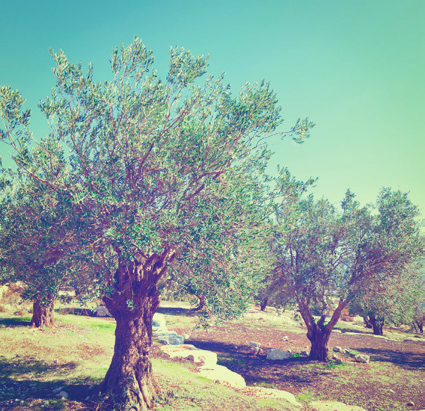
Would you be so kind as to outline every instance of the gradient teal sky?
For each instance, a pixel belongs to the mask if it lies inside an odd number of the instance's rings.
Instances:
[[[33,110],[33,131],[40,136],[46,133],[44,122],[36,107],[38,102],[46,97],[54,85],[54,77],[50,70],[54,63],[48,49],[63,49],[71,61],[93,62],[95,78],[100,81],[109,78],[109,58],[114,47],[131,42],[136,35],[155,53],[159,74],[166,74],[169,46],[181,46],[196,54],[210,55],[210,70],[213,74],[228,73],[226,78],[236,94],[244,81],[253,82],[266,79],[278,95],[287,129],[298,118],[308,117],[316,123],[311,139],[302,145],[276,139],[270,142],[275,153],[273,164],[287,166],[298,178],[319,177],[315,193],[336,203],[340,201],[347,188],[351,189],[362,203],[374,201],[381,187],[388,186],[410,192],[410,199],[425,212],[425,0],[278,0],[246,1],[160,0],[143,1],[75,0],[68,2],[44,0],[36,2],[28,0],[10,1],[0,0],[0,84],[19,89]],[[3,158],[7,158],[8,147],[0,146]]]

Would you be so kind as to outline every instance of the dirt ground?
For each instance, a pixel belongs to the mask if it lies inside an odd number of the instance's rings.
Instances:
[[[267,324],[273,314],[270,308],[264,313],[254,307],[243,322],[230,322],[218,327],[212,327],[206,331],[202,330],[191,330],[184,326],[168,327],[182,334],[187,332],[191,336],[186,342],[199,348],[213,351],[218,354],[220,364],[242,375],[248,384],[276,388],[300,395],[307,400],[317,399],[336,400],[352,405],[362,406],[369,411],[388,410],[425,410],[425,340],[405,341],[410,335],[405,333],[385,332],[386,338],[373,336],[369,330],[360,326],[344,329],[339,333],[332,333],[329,343],[330,354],[335,345],[371,356],[369,364],[358,363],[348,355],[338,355],[342,362],[334,361],[327,364],[311,361],[305,356],[299,355],[310,345],[306,335],[306,329],[299,325],[295,326],[288,321],[280,327]],[[294,357],[284,361],[271,361],[266,359],[267,348],[290,350]],[[160,309],[164,314],[182,316],[194,315],[187,308],[169,307]],[[250,354],[249,342],[258,342],[265,350],[256,355]],[[283,337],[288,337],[287,341],[283,341]]]

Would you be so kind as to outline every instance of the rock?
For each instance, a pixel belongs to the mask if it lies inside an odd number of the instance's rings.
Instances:
[[[288,351],[283,351],[275,349],[271,349],[267,354],[267,356],[266,358],[270,360],[282,360],[287,359],[291,357],[291,353]]]
[[[180,345],[184,344],[184,340],[183,336],[177,335],[173,336],[170,336],[168,340],[170,345]]]
[[[55,394],[60,392],[63,388],[62,386],[56,388],[51,392],[55,393]]]
[[[260,344],[256,342],[250,342],[249,345],[249,352],[254,355],[258,355],[261,349]]]
[[[256,348],[260,348],[260,343],[254,342],[250,342],[249,345],[251,347]]]
[[[184,337],[179,335],[174,331],[165,331],[161,329],[160,331],[153,332],[153,337],[158,338],[159,342],[163,344],[177,345],[184,344]]]
[[[217,354],[211,351],[203,350],[199,349],[192,345],[184,344],[185,345],[173,346],[164,346],[160,349],[171,358],[177,358],[188,359],[195,363],[199,363],[203,365],[210,366],[217,364]]]
[[[108,310],[105,306],[99,305],[94,311],[95,315],[98,317],[112,317],[112,316]]]
[[[212,366],[205,366],[200,368],[199,372],[201,376],[217,382],[223,384],[228,385],[235,388],[245,388],[246,384],[244,378],[240,375],[230,370],[223,366],[219,365]]]
[[[334,352],[342,352],[343,350],[342,348],[338,346],[334,346],[333,349]]]
[[[333,330],[332,329],[332,333],[342,333],[342,331],[337,329]]]
[[[289,337],[285,336],[282,338],[282,341],[288,341],[289,339]]]
[[[188,334],[183,334],[183,336],[184,340],[188,340],[190,337],[190,335]]]
[[[159,313],[155,313],[152,320],[152,329],[154,332],[154,328],[158,328],[166,330],[166,321],[164,315]]]
[[[308,404],[309,407],[313,408],[318,411],[368,411],[363,408],[358,406],[355,406],[347,405],[343,403],[335,401],[315,401]]]
[[[69,396],[67,392],[63,391],[61,391],[56,395],[59,399],[60,398],[68,399],[68,395]]]
[[[407,406],[415,406],[415,403],[413,401],[409,401],[407,404]]]
[[[305,356],[309,356],[309,354],[308,350],[303,350],[301,353],[301,355]]]
[[[253,395],[261,397],[270,398],[284,399],[293,405],[300,407],[302,406],[296,399],[293,394],[286,391],[281,390],[262,387],[247,387],[243,392],[249,395]]]
[[[355,356],[355,360],[358,362],[365,363],[369,363],[370,359],[371,358],[367,355],[359,354]]]

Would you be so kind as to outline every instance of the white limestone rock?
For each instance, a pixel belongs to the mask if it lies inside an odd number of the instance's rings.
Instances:
[[[199,349],[192,345],[188,344],[183,344],[185,345],[173,346],[171,345],[163,346],[159,348],[171,358],[177,358],[188,359],[195,363],[199,363],[206,366],[214,366],[217,362],[217,355],[215,352],[204,350]]]
[[[112,317],[112,316],[109,311],[105,306],[99,305],[94,311],[96,316],[99,317]]]
[[[367,355],[361,354],[359,354],[355,356],[355,360],[358,362],[365,363],[369,363],[370,359],[371,358]]]
[[[223,366],[219,365],[215,365],[213,366],[205,366],[201,367],[199,371],[201,376],[217,382],[223,384],[228,385],[235,388],[246,388],[246,382],[242,376],[234,372]]]
[[[368,411],[363,408],[358,406],[356,406],[346,405],[346,404],[336,401],[315,401],[308,404],[309,407],[313,408],[318,411]]]
[[[155,331],[158,329],[167,330],[166,325],[166,321],[164,315],[159,313],[155,313],[152,320],[152,330]]]
[[[291,353],[288,351],[283,351],[275,349],[271,349],[267,354],[267,357],[265,357],[269,360],[283,360],[288,359],[291,357]]]
[[[276,389],[261,387],[248,387],[244,392],[249,395],[253,395],[266,398],[271,398],[284,399],[290,403],[295,406],[301,407],[302,405],[298,402],[293,394],[286,391]]]

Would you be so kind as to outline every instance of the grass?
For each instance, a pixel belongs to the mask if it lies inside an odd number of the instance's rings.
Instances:
[[[95,388],[102,380],[108,368],[113,352],[115,322],[111,319],[86,317],[62,314],[55,314],[56,326],[51,329],[39,330],[29,327],[30,317],[20,317],[1,313],[0,364],[0,408],[5,405],[10,409],[17,410],[94,410],[103,404],[95,398]],[[290,410],[295,409],[286,400],[263,399],[247,395],[194,374],[191,367],[187,365],[161,359],[153,359],[153,368],[165,394],[156,400],[156,408],[160,410],[210,410],[214,409],[233,410]],[[55,398],[54,390],[61,388],[69,394],[69,399]]]

